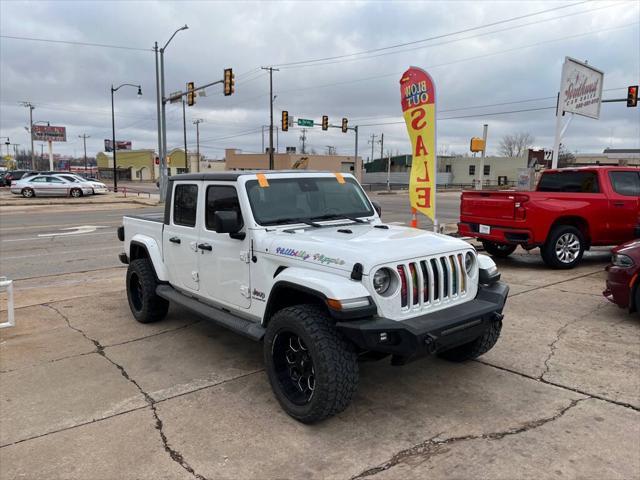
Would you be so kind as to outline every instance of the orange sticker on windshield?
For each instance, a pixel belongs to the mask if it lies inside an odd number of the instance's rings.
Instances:
[[[258,180],[259,186],[263,188],[268,187],[269,187],[269,184],[265,175],[263,174],[258,174],[256,175]]]
[[[335,176],[338,182],[338,183],[343,184],[345,183],[345,180],[342,174],[340,173],[334,173]]]

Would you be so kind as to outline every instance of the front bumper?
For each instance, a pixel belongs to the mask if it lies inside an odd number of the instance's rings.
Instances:
[[[608,273],[606,281],[606,288],[603,292],[603,294],[608,300],[622,308],[631,308],[631,297],[633,277],[633,273],[631,268],[623,268],[610,265],[605,268]]]
[[[475,300],[424,315],[401,321],[396,321],[380,317],[351,321],[337,322],[336,328],[363,350],[392,354],[398,364],[426,355],[441,352],[472,341],[483,334],[493,322],[501,321],[503,308],[510,288],[500,281],[490,286],[480,286]]]

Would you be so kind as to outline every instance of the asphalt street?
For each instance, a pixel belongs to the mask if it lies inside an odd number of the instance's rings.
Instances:
[[[116,255],[122,250],[122,244],[116,239],[116,229],[122,222],[122,215],[163,212],[163,206],[147,207],[131,204],[85,205],[47,205],[5,209],[0,214],[0,275],[16,280],[41,276],[93,270],[121,265]],[[383,220],[391,224],[408,224],[411,215],[407,193],[387,194],[372,193],[371,198],[382,205]],[[441,223],[453,224],[457,221],[459,206],[459,192],[447,192],[438,194],[438,210]],[[421,216],[419,228],[430,228],[431,223]]]
[[[16,280],[40,276],[93,270],[120,265],[117,255],[122,249],[122,244],[116,239],[116,229],[122,222],[123,214],[161,212],[163,207],[144,207],[132,205],[75,206],[69,207],[55,205],[49,206],[36,206],[23,209],[4,211],[0,214],[0,275]]]

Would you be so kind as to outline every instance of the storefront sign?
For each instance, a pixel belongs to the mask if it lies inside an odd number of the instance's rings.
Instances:
[[[598,119],[600,114],[600,108],[602,97],[603,72],[594,68],[586,63],[580,62],[567,56],[563,65],[560,89],[560,99],[561,111],[573,113],[596,119]]]
[[[38,125],[33,125],[32,130],[33,141],[47,141],[66,142],[66,127],[60,126]]]

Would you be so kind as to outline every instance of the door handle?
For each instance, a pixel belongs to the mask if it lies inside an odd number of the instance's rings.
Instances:
[[[202,243],[197,245],[197,248],[202,249],[200,250],[212,251],[212,247],[211,245],[206,243]]]
[[[613,205],[617,207],[623,207],[625,205],[624,202],[613,202]]]
[[[176,237],[173,237],[169,238],[169,241],[176,244],[180,244],[181,242],[180,238]]]

